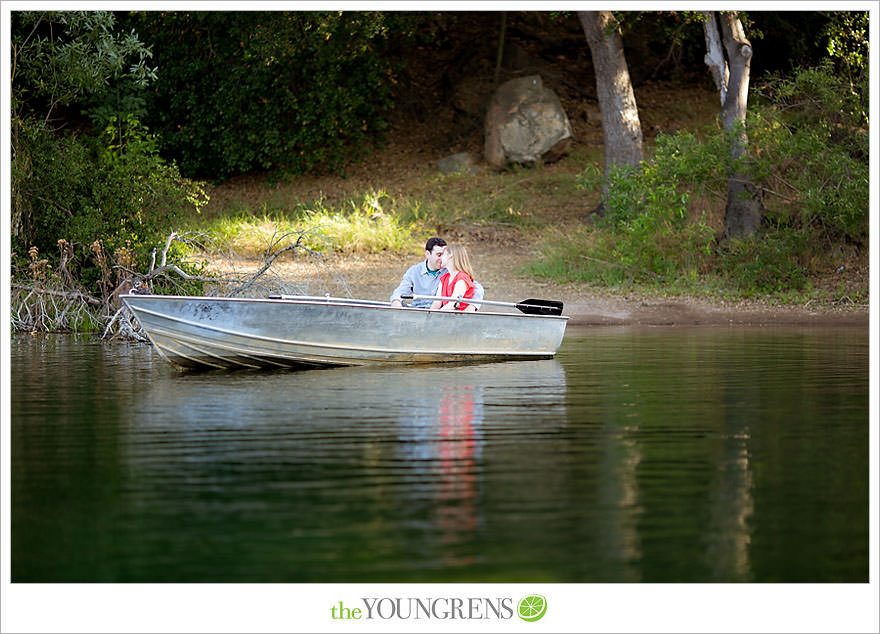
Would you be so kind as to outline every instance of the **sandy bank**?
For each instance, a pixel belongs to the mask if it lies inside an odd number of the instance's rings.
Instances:
[[[565,304],[564,314],[570,315],[570,326],[613,325],[681,326],[706,325],[853,327],[869,327],[869,310],[861,307],[827,308],[812,309],[808,307],[766,306],[742,304],[728,305],[719,303],[713,304],[689,300],[611,300],[604,299],[595,301],[580,301]]]

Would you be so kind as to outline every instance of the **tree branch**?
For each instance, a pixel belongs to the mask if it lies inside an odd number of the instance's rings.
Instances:
[[[103,306],[103,302],[95,298],[77,291],[58,291],[47,289],[43,289],[16,283],[11,283],[11,288],[22,290],[26,290],[34,293],[60,297],[67,299],[80,299],[91,305],[98,306]]]

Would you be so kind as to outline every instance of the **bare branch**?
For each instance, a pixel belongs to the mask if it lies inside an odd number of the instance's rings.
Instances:
[[[79,299],[91,305],[98,306],[103,306],[103,301],[77,291],[58,291],[47,289],[34,287],[16,283],[11,283],[12,289],[26,290],[34,293],[71,299]]]
[[[312,251],[303,245],[303,239],[307,232],[289,232],[282,235],[274,234],[272,239],[264,255],[264,263],[262,267],[252,275],[251,279],[238,288],[232,290],[227,296],[232,297],[239,295],[253,286],[257,279],[261,277],[272,265],[277,258],[283,253],[301,248],[312,253]],[[297,239],[295,243],[279,249],[274,248],[287,238],[297,233]]]
[[[172,231],[168,237],[166,241],[165,247],[163,251],[162,251],[160,268],[165,268],[167,261],[167,255],[172,243],[177,236],[176,232]]]
[[[122,338],[145,341],[145,336],[136,318],[118,299],[127,292],[149,292],[160,283],[164,292],[192,293],[194,283],[201,284],[201,294],[227,296],[282,293],[291,294],[307,294],[316,292],[308,279],[300,283],[286,279],[272,268],[283,254],[300,251],[316,266],[333,277],[347,295],[351,294],[343,277],[322,253],[309,246],[309,240],[324,239],[317,227],[307,230],[273,234],[257,271],[237,270],[235,262],[239,256],[223,245],[218,246],[212,236],[196,232],[171,232],[161,249],[153,249],[149,270],[144,273],[133,269],[127,259],[120,262],[112,262],[100,243],[96,242],[91,246],[102,261],[102,297],[92,296],[78,289],[76,280],[66,266],[73,253],[68,243],[60,240],[61,258],[57,271],[52,271],[45,260],[38,260],[35,254],[31,256],[32,262],[19,278],[26,283],[11,283],[13,298],[10,312],[13,328],[22,331],[67,331],[79,329],[85,324],[102,324],[104,339]],[[172,253],[175,241],[186,244],[201,262],[222,261],[222,273],[193,273],[186,269],[187,260]],[[326,278],[320,284],[324,289],[328,286]]]

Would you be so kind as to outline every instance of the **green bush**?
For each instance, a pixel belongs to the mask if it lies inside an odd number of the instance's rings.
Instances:
[[[82,285],[90,292],[106,293],[119,267],[143,269],[149,264],[150,250],[163,245],[165,237],[184,213],[200,207],[206,201],[201,185],[182,178],[176,166],[159,157],[157,140],[141,123],[136,113],[143,111],[142,91],[157,75],[147,62],[152,54],[133,31],[120,29],[115,14],[107,11],[32,11],[12,13],[11,170],[11,244],[17,265],[28,271],[37,263],[50,268],[50,257],[59,268],[40,281],[66,287]]]
[[[101,238],[110,247],[120,247],[128,242],[152,244],[164,234],[181,215],[205,204],[204,194],[200,185],[182,178],[174,165],[168,164],[158,156],[155,141],[135,119],[122,122],[115,121],[98,136],[57,134],[41,122],[31,120],[19,122],[13,170],[13,177],[21,191],[27,194],[29,213],[22,215],[29,218],[17,242],[19,249],[34,246],[45,249],[63,236],[85,243]]]
[[[596,227],[597,234],[583,259],[584,265],[607,283],[646,278],[657,281],[671,282],[682,276],[688,277],[705,268],[705,260],[711,255],[714,242],[714,232],[702,218],[689,218],[690,201],[695,194],[702,193],[716,182],[719,165],[718,143],[699,143],[693,135],[684,134],[677,136],[659,135],[653,159],[642,163],[638,168],[622,167],[612,171],[605,186],[604,212]],[[583,189],[594,189],[600,187],[602,176],[595,167],[582,173],[579,183]]]
[[[605,181],[597,167],[587,168],[578,181],[585,190],[603,189],[604,217],[570,234],[550,237],[541,261],[532,270],[562,279],[587,280],[602,284],[657,284],[687,290],[725,289],[742,297],[757,294],[780,295],[809,289],[810,266],[820,265],[827,258],[828,244],[845,243],[867,246],[869,198],[867,100],[866,76],[839,76],[830,61],[815,68],[798,70],[790,79],[772,78],[762,86],[751,103],[746,126],[750,152],[734,166],[729,151],[729,136],[716,126],[697,134],[658,135],[653,156],[638,167],[613,170]],[[727,175],[733,171],[746,175],[764,191],[765,212],[763,224],[757,235],[749,240],[720,242],[702,214],[696,212],[695,200],[714,199],[720,205],[727,197]]]
[[[12,166],[15,214],[19,222],[12,241],[12,250],[21,256],[34,246],[43,255],[56,253],[58,240],[65,239],[74,245],[78,273],[87,285],[96,281],[99,275],[91,248],[98,240],[109,254],[124,253],[129,266],[143,269],[149,262],[150,250],[164,243],[165,236],[174,224],[206,202],[201,185],[181,177],[176,167],[158,157],[155,141],[136,120],[115,121],[98,136],[58,134],[42,122],[31,120],[14,121],[14,155]]]
[[[137,12],[128,20],[152,46],[161,75],[148,96],[150,117],[146,123],[161,135],[163,155],[174,158],[184,174],[221,179],[233,173],[272,169],[300,172],[317,169],[335,170],[357,158],[373,134],[384,129],[397,67],[390,52],[392,34],[410,33],[405,25],[419,21],[415,14],[371,12]]]
[[[859,76],[855,85],[846,77],[835,72],[833,63],[829,60],[816,68],[801,69],[790,78],[773,77],[759,88],[756,103],[749,120],[750,139],[755,149],[755,169],[769,189],[794,212],[800,230],[813,232],[828,240],[846,239],[867,245],[869,197],[869,145],[867,72]]]

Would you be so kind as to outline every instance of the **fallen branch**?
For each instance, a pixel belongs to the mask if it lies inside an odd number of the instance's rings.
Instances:
[[[305,252],[322,266],[327,266],[324,256],[319,252],[307,247],[304,242],[304,238],[308,235],[314,235],[321,237],[318,231],[319,226],[308,230],[293,232],[288,232],[280,235],[274,234],[264,254],[264,264],[245,282],[241,286],[230,291],[226,296],[231,297],[239,295],[251,289],[257,282],[271,267],[281,254],[299,249]],[[351,297],[351,293],[343,277],[334,269],[333,273],[336,279],[342,286],[347,295]],[[298,237],[293,244],[280,248],[275,248],[293,235]]]
[[[79,291],[58,291],[49,289],[41,288],[15,283],[11,283],[11,288],[21,290],[25,290],[32,293],[43,294],[69,299],[79,299],[91,305],[100,307],[104,305],[102,301]]]
[[[233,297],[242,293],[252,287],[259,278],[271,267],[274,262],[282,253],[300,248],[308,250],[302,243],[304,232],[300,232],[295,243],[274,251],[271,251],[273,247],[280,243],[286,238],[294,234],[287,233],[279,237],[274,236],[264,256],[264,263],[262,267],[256,271],[248,281],[228,294],[227,297]]]

